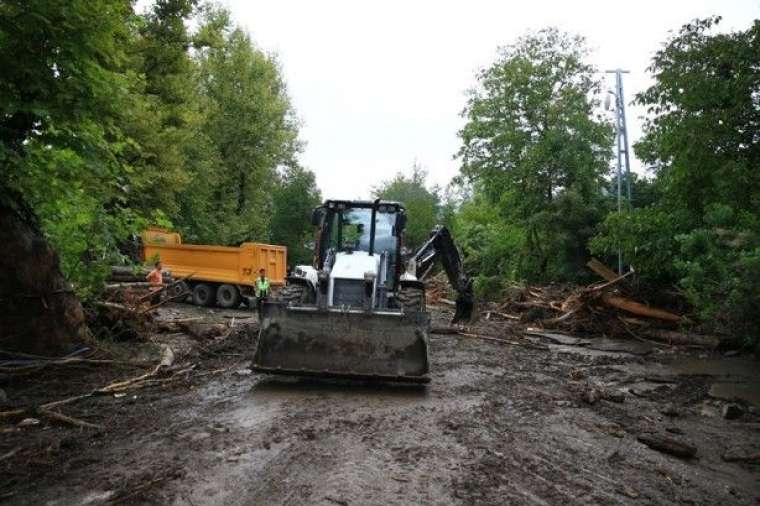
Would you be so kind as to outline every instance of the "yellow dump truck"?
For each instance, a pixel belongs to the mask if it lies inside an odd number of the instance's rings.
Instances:
[[[287,247],[257,243],[244,243],[237,247],[207,245],[183,244],[179,233],[159,228],[150,228],[142,233],[144,260],[148,262],[156,258],[162,262],[164,269],[169,270],[174,278],[180,278],[193,274],[187,281],[187,288],[192,294],[193,303],[200,306],[216,305],[227,308],[236,308],[254,294],[254,280],[261,268],[265,269],[266,275],[274,287],[284,285],[286,275],[287,255]]]

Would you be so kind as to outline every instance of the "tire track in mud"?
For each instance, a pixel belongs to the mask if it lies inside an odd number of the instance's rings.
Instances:
[[[195,504],[450,504],[454,499],[451,495],[451,474],[458,472],[465,451],[453,436],[441,432],[437,420],[448,418],[454,409],[477,406],[480,398],[479,378],[491,375],[480,366],[469,368],[458,362],[456,368],[442,367],[434,380],[436,385],[427,389],[323,382],[283,381],[266,378],[254,383],[250,391],[239,399],[229,418],[238,422],[237,429],[231,428],[231,437],[237,440],[249,439],[250,455],[243,450],[240,461],[230,464],[226,462],[204,471],[205,478],[177,497],[176,504],[185,504],[185,498]],[[267,444],[271,446],[263,452],[254,450]],[[215,477],[221,477],[220,486],[214,487]],[[228,493],[234,482],[236,494]],[[463,391],[469,393],[469,397],[461,398]],[[449,360],[439,362],[444,367]]]

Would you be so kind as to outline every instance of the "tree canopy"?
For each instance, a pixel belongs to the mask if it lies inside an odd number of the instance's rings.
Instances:
[[[599,85],[593,67],[585,62],[587,51],[584,39],[549,28],[523,37],[513,44],[502,48],[496,62],[479,73],[477,87],[472,90],[463,115],[467,122],[459,134],[463,144],[457,155],[461,161],[460,181],[472,186],[473,199],[465,204],[459,223],[458,232],[466,250],[480,252],[481,262],[470,263],[483,276],[489,275],[543,280],[575,278],[582,269],[582,263],[587,255],[586,244],[601,216],[601,189],[610,157],[611,127],[594,112]],[[482,258],[483,244],[489,244],[488,249],[504,244],[493,263]]]
[[[188,241],[235,245],[245,240],[272,241],[272,224],[288,220],[289,207],[274,202],[293,178],[311,181],[311,192],[302,199],[311,205],[315,194],[313,174],[297,165],[299,126],[276,58],[257,48],[247,33],[234,25],[226,9],[192,0],[157,0],[143,13],[136,13],[128,0],[64,1],[12,1],[0,3],[0,62],[5,70],[0,77],[0,162],[4,166],[0,178],[4,193],[15,195],[16,205],[29,211],[60,255],[63,269],[83,296],[96,291],[109,263],[122,261],[126,243],[150,223],[179,229]]]

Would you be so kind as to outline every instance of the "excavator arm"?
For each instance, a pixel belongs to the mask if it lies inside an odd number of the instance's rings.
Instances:
[[[465,273],[460,256],[449,231],[445,226],[438,225],[432,231],[429,239],[419,249],[412,258],[410,264],[410,271],[419,281],[423,281],[429,273],[437,260],[439,259],[451,285],[457,293],[456,310],[452,323],[470,319],[472,315],[474,300],[472,281]]]

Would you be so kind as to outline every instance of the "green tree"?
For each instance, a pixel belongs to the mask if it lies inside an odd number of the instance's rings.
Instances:
[[[136,15],[129,0],[61,1],[0,2],[0,57],[4,70],[0,78],[0,183],[4,193],[15,195],[17,204],[38,218],[42,229],[60,255],[63,269],[82,295],[92,294],[101,285],[109,263],[122,261],[119,245],[149,224],[178,227],[188,239],[229,245],[250,239],[268,241],[273,205],[272,191],[279,167],[295,166],[298,128],[276,60],[253,47],[249,36],[233,26],[228,12],[209,4],[196,13],[196,0],[157,0],[144,15]],[[191,16],[201,13],[196,33],[187,32]]]
[[[401,202],[405,206],[408,218],[405,235],[406,246],[414,250],[421,246],[428,238],[432,229],[438,222],[440,215],[440,190],[436,187],[428,188],[426,183],[427,173],[419,164],[415,163],[412,168],[412,173],[408,176],[400,172],[392,179],[383,182],[372,191],[374,196],[385,200]]]
[[[635,98],[638,103],[647,107],[649,114],[642,139],[635,147],[638,156],[655,167],[657,199],[653,204],[626,215],[613,214],[607,219],[604,233],[594,240],[592,247],[601,254],[621,247],[625,256],[649,282],[660,284],[676,281],[693,304],[698,315],[715,328],[730,327],[741,335],[758,337],[757,304],[760,300],[760,175],[760,140],[757,134],[760,117],[760,21],[755,21],[748,30],[729,33],[712,33],[720,17],[692,21],[685,25],[655,55],[649,68],[656,83]]]
[[[552,28],[522,37],[515,43],[502,49],[496,62],[478,75],[478,88],[472,90],[463,114],[468,122],[459,133],[463,145],[459,151],[462,179],[472,184],[476,205],[494,207],[476,215],[503,222],[499,230],[513,234],[512,250],[504,252],[510,259],[501,258],[498,263],[513,266],[499,275],[539,280],[573,279],[583,272],[582,265],[588,255],[586,244],[606,210],[602,193],[603,177],[608,170],[612,132],[610,126],[594,112],[599,85],[593,67],[584,62],[588,54],[583,37],[567,35]]]
[[[122,129],[130,140],[120,154],[121,163],[129,169],[128,207],[148,213],[158,209],[169,219],[179,215],[179,199],[191,179],[191,172],[188,168],[188,163],[198,163],[198,159],[189,159],[187,151],[201,133],[197,129],[200,117],[195,106],[198,101],[196,88],[197,74],[189,53],[191,38],[186,27],[194,12],[196,0],[156,0],[144,16],[135,16],[135,31],[130,50],[132,70],[139,78],[133,91],[140,99],[137,107],[123,113],[121,120]]]
[[[129,174],[119,162],[120,154],[130,142],[121,125],[124,112],[141,108],[140,99],[132,93],[140,79],[128,71],[129,59],[126,51],[133,37],[134,18],[129,1],[124,0],[68,1],[31,1],[0,2],[0,64],[4,69],[0,76],[0,182],[4,192],[14,194],[17,205],[30,210],[61,257],[63,269],[81,293],[88,294],[104,273],[102,266],[116,251],[116,243],[129,230],[138,226],[139,216],[124,209]]]
[[[306,245],[314,240],[314,232],[311,222],[311,211],[321,203],[321,194],[316,184],[314,173],[299,166],[285,168],[279,176],[273,192],[273,201],[272,232],[271,239],[273,243],[288,246],[288,262],[291,267],[297,265],[311,265],[313,250]]]
[[[247,33],[231,24],[228,13],[222,9],[213,8],[206,10],[197,39],[210,44],[197,52],[201,89],[208,102],[208,110],[203,126],[219,153],[219,162],[214,179],[202,182],[212,185],[207,209],[210,213],[205,222],[203,239],[215,242],[236,243],[246,240],[268,240],[273,209],[272,192],[278,167],[294,167],[300,144],[298,140],[298,122],[292,109],[280,68],[275,58],[256,48]]]

